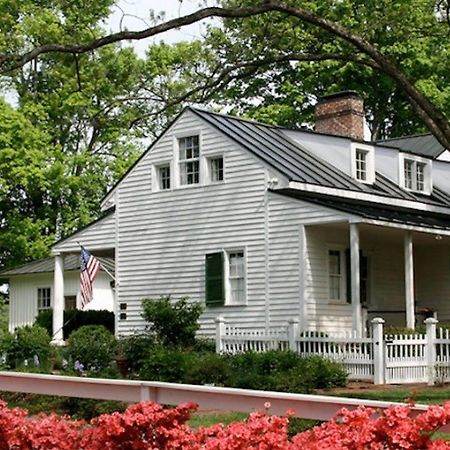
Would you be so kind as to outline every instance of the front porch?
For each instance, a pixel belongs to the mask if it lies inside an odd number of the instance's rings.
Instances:
[[[306,252],[304,301],[307,317],[301,321],[304,329],[328,332],[352,331],[355,336],[364,336],[368,334],[370,320],[377,316],[385,320],[385,326],[414,328],[428,317],[436,317],[442,323],[450,320],[450,240],[448,231],[429,229],[417,229],[388,224],[384,226],[367,223],[349,223],[305,225],[305,248]]]

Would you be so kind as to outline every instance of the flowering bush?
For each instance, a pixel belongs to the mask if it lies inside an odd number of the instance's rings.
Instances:
[[[6,403],[0,401],[0,450],[18,449],[23,450],[116,450],[232,450],[236,449],[285,450],[426,450],[450,450],[450,442],[431,439],[433,432],[450,421],[450,402],[442,406],[432,406],[424,413],[412,418],[410,406],[395,406],[388,409],[378,418],[374,417],[374,410],[362,407],[352,411],[342,410],[335,419],[295,436],[290,440],[287,433],[289,414],[285,417],[270,416],[265,412],[255,412],[244,422],[236,422],[226,426],[220,424],[196,430],[191,429],[186,423],[191,413],[197,409],[195,403],[186,403],[170,409],[151,402],[144,402],[130,406],[124,413],[115,413],[102,415],[88,423],[53,414],[28,417],[27,412],[18,408],[8,409]],[[264,403],[266,411],[271,405]]]

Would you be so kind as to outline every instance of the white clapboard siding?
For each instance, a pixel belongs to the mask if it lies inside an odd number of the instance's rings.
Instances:
[[[214,320],[219,314],[248,328],[260,327],[265,317],[265,254],[264,221],[265,168],[255,158],[187,110],[120,184],[116,212],[119,218],[116,263],[119,286],[119,302],[127,303],[126,319],[119,321],[118,332],[124,334],[145,326],[141,316],[141,301],[145,298],[157,298],[162,295],[171,295],[175,298],[186,296],[193,300],[204,301],[204,254],[225,249],[245,249],[247,257],[247,306],[240,306],[207,308],[202,318],[202,333],[212,335],[214,331]],[[225,182],[214,185],[191,186],[164,192],[152,192],[152,164],[173,160],[174,135],[201,132],[201,151],[203,155],[224,154]]]
[[[61,241],[52,247],[53,252],[80,252],[80,244],[87,248],[90,251],[110,249],[114,249],[115,245],[115,213],[111,213],[83,229],[71,236]]]
[[[9,280],[9,293],[10,297],[9,310],[9,330],[13,331],[16,327],[33,324],[37,315],[37,288],[51,288],[51,298],[53,303],[53,273],[42,273],[40,274],[31,274],[11,276]],[[112,289],[110,285],[111,278],[106,273],[99,271],[95,279],[93,285],[93,299],[85,309],[106,309],[112,311],[114,298]],[[80,283],[78,271],[64,272],[64,296],[70,296],[78,295]]]
[[[301,274],[300,269],[301,259],[299,243],[300,225],[312,221],[335,221],[347,222],[349,216],[314,204],[285,197],[275,193],[271,193],[269,202],[270,214],[270,308],[271,325],[282,326],[293,316],[297,317],[301,314],[300,303]],[[306,276],[306,297],[308,313],[308,325],[314,329],[320,325],[322,329],[332,331],[347,328],[347,319],[349,311],[347,305],[329,305],[326,284],[328,280],[324,276],[324,269],[327,265],[326,252],[323,248],[323,237],[318,241],[307,225],[306,230],[307,247]]]

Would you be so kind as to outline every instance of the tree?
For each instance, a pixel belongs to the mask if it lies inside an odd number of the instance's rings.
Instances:
[[[311,1],[302,3],[303,7],[277,0],[269,0],[246,7],[239,3],[235,6],[204,8],[190,15],[167,21],[138,32],[124,31],[101,37],[80,38],[77,44],[69,44],[67,40],[51,38],[41,42],[26,46],[14,39],[12,45],[7,47],[7,38],[0,47],[4,51],[0,55],[0,70],[4,73],[10,70],[19,68],[45,54],[56,52],[76,55],[85,53],[125,39],[142,39],[210,17],[235,18],[246,18],[271,13],[270,20],[277,22],[280,17],[301,21],[309,27],[326,32],[340,42],[344,51],[338,53],[323,52],[320,48],[316,54],[305,54],[297,55],[303,60],[315,60],[319,59],[353,61],[379,70],[391,79],[400,90],[419,118],[444,146],[450,147],[450,126],[444,112],[434,102],[425,88],[415,85],[406,72],[390,54],[371,42],[371,36],[361,32],[351,23],[346,23],[345,17],[340,16],[338,22],[333,16],[329,16],[329,12],[340,8],[330,8],[334,3],[329,1],[319,5]],[[436,40],[444,38],[447,31],[446,3],[423,0],[423,4],[429,11],[430,7],[434,13],[428,13],[426,18],[434,20],[426,24],[425,31],[434,35]],[[404,0],[398,0],[391,5],[389,11],[399,5],[403,11],[409,11]],[[259,67],[262,63],[259,59],[247,63],[247,67]],[[287,55],[276,56],[275,61],[290,60]],[[344,8],[349,6],[348,2],[343,2]],[[9,21],[10,28],[14,28]],[[12,49],[6,52],[5,48]]]

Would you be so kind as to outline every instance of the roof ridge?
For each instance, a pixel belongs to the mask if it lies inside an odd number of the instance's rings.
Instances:
[[[428,132],[429,133],[419,133],[408,135],[398,137],[383,139],[379,139],[372,142],[374,142],[378,143],[382,142],[386,142],[411,138],[429,136],[433,136],[432,133]]]

